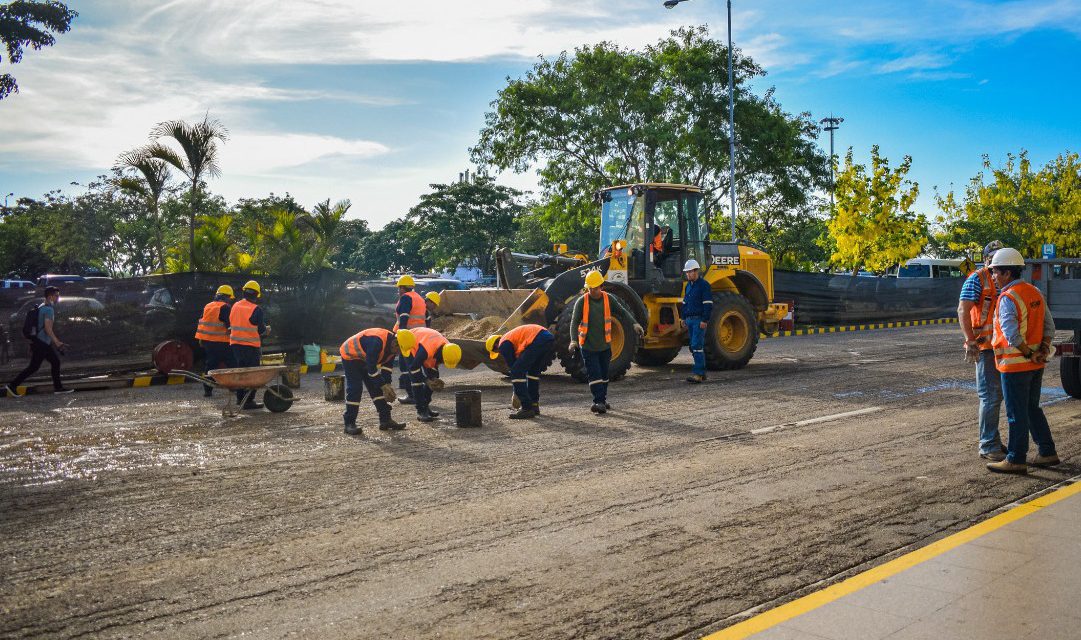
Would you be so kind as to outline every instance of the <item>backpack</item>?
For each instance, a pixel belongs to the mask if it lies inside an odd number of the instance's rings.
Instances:
[[[22,331],[23,337],[29,340],[33,340],[37,336],[38,330],[38,324],[40,304],[38,304],[31,308],[25,316]]]

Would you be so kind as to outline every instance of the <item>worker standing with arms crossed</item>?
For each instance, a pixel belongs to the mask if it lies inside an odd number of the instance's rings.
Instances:
[[[961,289],[958,311],[958,320],[965,338],[965,361],[976,364],[976,388],[980,403],[978,424],[979,428],[979,457],[997,462],[1004,459],[1006,450],[1001,441],[999,423],[1002,395],[1000,374],[996,368],[992,340],[993,328],[998,292],[992,277],[991,262],[994,255],[1002,246],[1001,241],[995,240],[985,245],[982,255],[985,265],[968,276]]]
[[[236,298],[230,285],[221,285],[217,290],[214,300],[205,305],[195,335],[204,351],[205,370],[208,372],[215,369],[235,367],[229,336],[229,318],[231,310],[231,301]],[[204,384],[204,397],[213,397],[213,388]]]
[[[706,369],[704,351],[705,332],[713,309],[713,296],[710,284],[700,277],[700,264],[694,259],[688,259],[683,270],[687,279],[682,308],[682,321],[689,333],[689,345],[693,360],[692,375],[687,378],[687,382],[695,384],[703,382],[706,378]]]
[[[370,328],[357,333],[341,344],[340,349],[345,377],[345,396],[346,406],[343,416],[345,435],[357,435],[363,433],[356,423],[363,390],[367,389],[378,414],[380,430],[402,430],[407,425],[393,421],[391,415],[391,403],[397,398],[392,385],[392,363],[400,353],[399,344],[412,349],[414,338],[410,332],[404,331],[400,342],[394,332],[379,328]]]
[[[428,322],[428,308],[425,299],[414,291],[416,281],[409,275],[402,275],[396,282],[400,296],[395,310],[396,322],[392,330],[409,329],[426,326]],[[412,391],[406,358],[400,356],[399,361],[400,374],[399,379],[399,387],[406,392],[406,397],[399,400],[403,404],[414,404],[415,402]]]
[[[518,410],[509,416],[512,419],[528,419],[540,415],[539,399],[540,393],[540,374],[550,361],[554,345],[555,337],[543,325],[527,324],[515,328],[502,335],[492,335],[486,341],[486,348],[492,360],[502,356],[510,370],[510,376],[514,391],[514,399],[511,406]]]
[[[402,355],[408,360],[412,391],[416,404],[418,421],[427,423],[435,420],[440,414],[430,408],[432,391],[443,389],[443,383],[438,377],[438,367],[440,363],[450,368],[455,368],[460,361],[462,352],[460,346],[451,343],[438,331],[428,328],[419,328],[411,330],[402,330],[396,333]],[[415,346],[409,347],[412,342]]]
[[[585,279],[587,291],[575,301],[570,326],[571,332],[569,349],[573,351],[580,348],[582,357],[587,373],[593,402],[591,408],[592,413],[603,414],[611,408],[607,401],[609,366],[611,361],[612,317],[611,309],[613,305],[625,311],[627,316],[633,317],[620,300],[601,289],[605,281],[604,276],[597,270],[588,273]],[[643,327],[635,323],[634,330],[640,337],[644,332]]]
[[[993,276],[999,293],[995,316],[992,341],[996,367],[1001,374],[1001,384],[1009,423],[1008,448],[1006,459],[986,465],[989,470],[998,473],[1026,474],[1029,434],[1039,449],[1030,464],[1040,467],[1056,465],[1060,462],[1045,414],[1040,406],[1043,372],[1049,357],[1055,330],[1054,323],[1043,296],[1038,288],[1020,279],[1025,264],[1021,253],[1011,248],[1002,248],[995,253],[991,263]]]
[[[257,302],[261,297],[261,288],[258,282],[250,280],[242,288],[243,298],[232,305],[229,317],[229,341],[235,362],[237,367],[255,367],[260,365],[262,338],[270,335],[270,326],[266,323],[263,311]],[[254,410],[263,408],[263,404],[255,401],[256,390],[239,389],[237,393],[237,404],[241,404],[243,410]]]

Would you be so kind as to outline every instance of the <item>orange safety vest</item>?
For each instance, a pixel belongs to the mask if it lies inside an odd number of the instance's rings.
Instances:
[[[1017,310],[1019,332],[1030,349],[1037,350],[1043,339],[1043,329],[1046,306],[1040,291],[1034,286],[1025,282],[1018,282],[1000,293],[998,304],[994,318],[993,345],[997,370],[1003,373],[1012,373],[1030,371],[1045,368],[1045,363],[1035,362],[1023,356],[1020,350],[1011,346],[1002,330],[998,310],[1003,304],[1013,304]]]
[[[520,356],[525,349],[529,346],[540,332],[546,330],[543,326],[532,324],[526,324],[512,329],[505,334],[503,336],[496,348],[497,348],[505,342],[508,342],[514,346],[515,356]]]
[[[982,266],[976,273],[982,288],[979,301],[969,311],[972,328],[977,340],[985,338],[978,343],[980,350],[992,349],[992,338],[994,330],[994,319],[998,293],[990,274],[990,269]]]
[[[660,231],[655,234],[652,245],[654,251],[658,253],[663,252],[663,231]]]
[[[362,347],[360,342],[363,337],[378,337],[383,343],[380,353],[379,362],[383,363],[393,358],[388,352],[388,348],[389,342],[393,337],[392,333],[386,329],[378,328],[372,328],[361,331],[348,339],[340,346],[339,352],[343,360],[366,360],[367,355]]]
[[[424,362],[423,366],[430,369],[437,368],[438,364],[436,357],[440,349],[450,342],[441,333],[433,329],[421,327],[421,328],[412,329],[417,341],[417,345],[412,353],[416,354],[420,347],[423,347],[428,357]]]
[[[589,314],[590,296],[587,292],[584,296],[583,310],[581,323],[578,328],[578,340],[580,347],[585,344],[588,331],[588,322]],[[604,308],[604,325],[605,339],[606,343],[611,343],[612,335],[612,320],[609,296],[606,292],[601,292]]]
[[[199,321],[195,337],[196,339],[208,342],[229,343],[229,333],[224,323],[220,321],[220,311],[223,306],[227,306],[227,302],[216,300],[205,305],[202,316]]]
[[[424,299],[414,291],[410,291],[403,294],[399,297],[409,297],[412,301],[411,307],[408,315],[406,328],[409,329],[426,326],[426,304]],[[400,316],[393,327],[396,332],[399,328]]]
[[[235,345],[261,347],[261,339],[258,332],[258,327],[251,323],[250,319],[254,311],[259,306],[254,303],[245,299],[242,299],[234,303],[230,312],[229,343]]]

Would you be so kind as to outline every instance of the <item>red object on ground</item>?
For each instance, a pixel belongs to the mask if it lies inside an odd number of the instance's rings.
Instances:
[[[795,302],[791,300],[778,300],[777,303],[788,305],[788,313],[779,321],[779,330],[784,331],[790,331],[794,330],[794,316]]]
[[[176,340],[167,340],[157,345],[153,353],[153,365],[163,374],[168,374],[177,369],[182,370],[192,370],[194,363],[194,357],[191,347],[186,343]]]

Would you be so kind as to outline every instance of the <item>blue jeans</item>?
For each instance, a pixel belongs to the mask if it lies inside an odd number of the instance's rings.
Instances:
[[[977,393],[980,401],[979,416],[979,453],[984,454],[1001,451],[1002,445],[999,429],[999,420],[1002,397],[1001,374],[996,370],[993,349],[980,350],[976,371]]]
[[[705,329],[700,328],[700,323],[706,320],[700,316],[690,316],[683,319],[689,331],[690,349],[694,363],[693,362],[692,372],[697,375],[706,376],[706,368],[704,350]]]
[[[1039,404],[1044,370],[1042,368],[1032,371],[1001,374],[1003,393],[1009,426],[1007,461],[1025,465],[1030,433],[1040,456],[1056,455],[1056,448],[1045,416]]]
[[[587,373],[594,404],[605,404],[607,395],[609,370],[612,352],[610,348],[602,351],[593,351],[581,349],[583,360]]]

